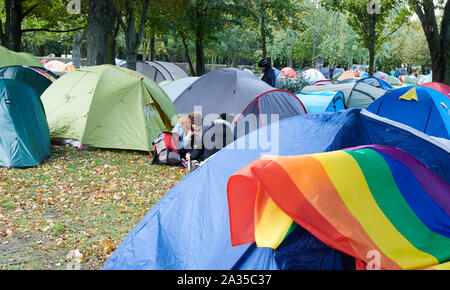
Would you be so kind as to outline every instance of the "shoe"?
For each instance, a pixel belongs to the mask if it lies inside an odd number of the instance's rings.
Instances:
[[[181,165],[185,168],[189,167],[188,166],[187,161],[184,159],[181,160]]]

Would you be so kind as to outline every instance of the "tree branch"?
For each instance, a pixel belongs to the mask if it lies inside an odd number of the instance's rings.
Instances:
[[[29,10],[24,12],[24,13],[21,14],[21,18],[23,19],[35,9],[38,5],[39,4],[36,4],[32,6]]]
[[[84,26],[84,27],[75,28],[66,30],[53,30],[45,28],[27,29],[22,29],[22,31],[23,33],[28,32],[36,32],[41,31],[45,32],[58,33],[62,33],[78,31],[86,28],[88,26]]]

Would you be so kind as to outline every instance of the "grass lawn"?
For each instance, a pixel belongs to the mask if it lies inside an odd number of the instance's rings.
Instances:
[[[148,153],[116,150],[104,150],[80,151],[68,146],[52,145],[50,157],[40,167],[25,169],[0,168],[0,269],[66,269],[71,261],[66,256],[71,250],[78,250],[82,255],[80,269],[100,269],[121,241],[163,195],[186,175],[187,171],[180,167],[155,166],[151,164],[151,159]]]

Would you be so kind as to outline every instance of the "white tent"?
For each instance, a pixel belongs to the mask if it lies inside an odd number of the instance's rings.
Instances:
[[[309,69],[301,73],[300,78],[304,79],[306,81],[311,85],[316,82],[320,80],[324,80],[326,79],[324,75],[319,71],[315,69]]]

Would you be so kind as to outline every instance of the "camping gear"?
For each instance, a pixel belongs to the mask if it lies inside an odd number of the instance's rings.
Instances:
[[[411,86],[398,89],[390,92],[380,98],[368,107],[367,110],[382,117],[387,118],[406,125],[432,136],[450,139],[450,99],[437,91],[426,87],[415,86]]]
[[[12,79],[0,79],[0,166],[7,167],[33,167],[41,164],[50,153],[50,138],[49,129],[41,101],[32,88],[26,84],[20,81]]]
[[[160,61],[136,61],[136,71],[146,76],[157,83],[167,80],[171,81],[183,78],[187,78],[188,74],[179,66],[173,63]],[[127,62],[123,62],[119,65],[124,68],[127,68]]]
[[[305,113],[304,107],[295,95],[287,91],[275,89],[254,76],[239,69],[229,68],[225,68],[214,71],[202,76],[190,86],[175,100],[174,104],[179,113],[188,114],[192,112],[201,112],[203,116],[214,114],[215,118],[209,118],[211,122],[219,115],[223,113],[232,114],[241,114],[245,117],[251,114],[258,116],[262,114],[268,115],[273,114],[278,114],[280,119]],[[209,123],[204,125],[209,127]]]
[[[341,92],[323,92],[319,93],[301,93],[295,94],[301,101],[305,107],[308,114],[312,113],[323,112],[336,112],[340,110],[345,110],[344,99],[344,94]]]
[[[162,88],[172,101],[173,102],[175,101],[182,92],[196,81],[200,77],[185,77],[187,78],[183,78],[172,81],[167,81],[167,80],[160,83],[159,84],[161,88]]]
[[[365,265],[373,264],[373,257],[367,253],[376,252],[379,256],[378,264],[366,267],[391,270],[406,269],[450,269],[450,185],[415,158],[403,151],[389,146],[372,145],[318,154],[283,157],[269,156],[256,160],[230,178],[227,186],[230,217],[231,245],[237,246],[256,242],[257,247],[265,247],[277,249],[297,224],[306,229],[317,238],[332,248],[356,258],[358,269],[366,269]]]
[[[43,67],[42,63],[39,60],[39,59],[32,55],[28,53],[22,52],[16,52],[9,50],[6,48],[0,45],[0,69],[1,67],[10,66],[30,66]]]
[[[53,60],[45,63],[44,67],[47,69],[60,76],[72,71],[76,70],[76,68],[70,63],[65,63],[57,60]]]
[[[168,131],[172,129],[171,122],[177,113],[171,101],[158,85],[146,77],[134,71],[110,65],[102,65],[83,68],[69,73],[56,81],[45,91],[41,98],[44,104],[51,132],[52,138],[59,138],[79,140],[82,144],[94,147],[149,151],[153,149],[152,143],[162,131]]]
[[[420,86],[425,87],[427,87],[435,90],[450,98],[450,87],[445,84],[437,82],[428,82],[430,83],[425,83]]]
[[[357,146],[375,144],[397,147],[417,159],[448,183],[450,179],[449,147],[438,140],[413,130],[409,131],[407,127],[402,128],[389,121],[364,110],[353,109],[331,113],[321,113],[288,118],[262,128],[239,139],[217,153],[188,175],[165,194],[162,198],[134,228],[121,243],[106,263],[102,269],[128,269],[219,270],[230,269],[234,270],[321,269],[343,269],[342,255],[319,240],[302,227],[296,227],[277,249],[255,247],[254,243],[235,247],[231,246],[227,184],[230,177],[249,164],[264,155],[293,156],[333,151]],[[254,147],[240,146],[252,140],[274,140]]]
[[[303,79],[310,85],[311,85],[317,82],[317,81],[324,80],[326,79],[324,75],[319,71],[315,69],[309,69],[305,71],[299,76]]]
[[[289,78],[298,79],[298,75],[297,75],[296,71],[289,67],[284,67],[280,72],[278,78]]]
[[[176,145],[173,140],[172,133],[170,132],[162,132],[156,140],[152,143],[155,147],[154,148],[154,157],[152,163],[155,164],[162,164],[175,166],[180,164],[181,159],[177,149]]]
[[[0,68],[0,79],[13,79],[21,81],[32,87],[36,94],[39,98],[42,94],[56,79],[49,74],[42,70],[38,68],[19,66],[9,66],[7,67]]]
[[[380,97],[385,94],[385,90],[369,85],[363,82],[353,82],[349,83],[339,84],[334,85],[314,86],[306,86],[299,92],[304,93],[317,93],[331,91],[340,91],[344,93],[345,99],[345,104],[346,108],[365,108],[373,102]]]

